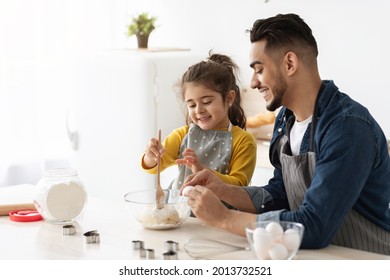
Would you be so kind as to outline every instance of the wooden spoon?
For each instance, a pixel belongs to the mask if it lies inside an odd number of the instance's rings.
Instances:
[[[161,159],[160,154],[158,154],[157,163],[157,169],[156,196],[156,208],[159,209],[160,209],[164,208],[164,192],[161,186],[160,181],[160,173]],[[159,129],[158,134],[158,144],[160,147],[161,141],[161,129]]]

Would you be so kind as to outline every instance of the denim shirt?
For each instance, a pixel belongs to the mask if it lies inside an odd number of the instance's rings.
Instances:
[[[294,115],[287,108],[282,108],[276,119],[270,150],[270,160],[274,167],[274,175],[263,188],[255,187],[249,187],[245,188],[252,199],[259,214],[257,220],[282,220],[299,222],[306,226],[301,248],[321,248],[330,244],[348,211],[353,207],[361,216],[390,232],[390,161],[387,143],[384,133],[367,109],[340,91],[332,81],[324,81],[325,86],[317,102],[317,124],[314,136],[314,151],[316,155],[316,165],[311,183],[305,195],[303,203],[297,211],[290,211],[282,177],[279,158],[275,148],[279,137],[285,133],[287,120]],[[310,124],[301,143],[300,154],[309,151],[310,129]]]

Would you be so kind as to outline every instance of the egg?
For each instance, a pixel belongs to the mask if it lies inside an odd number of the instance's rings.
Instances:
[[[194,187],[192,186],[186,186],[182,191],[182,195],[185,196],[187,196],[189,191]]]
[[[272,245],[273,241],[272,235],[263,228],[259,227],[254,230],[253,235],[253,248],[257,258],[262,260],[269,259],[269,257],[268,253],[269,249]]]
[[[288,251],[287,249],[283,244],[279,243],[274,243],[271,247],[268,252],[269,255],[272,260],[282,260],[286,259],[288,255]]]
[[[271,222],[266,226],[265,230],[271,234],[275,242],[282,242],[283,240],[283,235],[284,231],[282,227],[279,223],[275,222]]]
[[[284,234],[283,243],[289,251],[294,251],[299,249],[300,241],[300,237],[298,231],[295,229],[287,229]]]

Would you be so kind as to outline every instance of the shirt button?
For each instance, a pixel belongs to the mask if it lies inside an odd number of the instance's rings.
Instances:
[[[282,132],[282,128],[278,128],[278,131],[279,133]]]

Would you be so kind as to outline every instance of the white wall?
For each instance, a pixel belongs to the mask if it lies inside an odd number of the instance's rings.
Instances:
[[[390,124],[386,115],[388,95],[386,82],[389,75],[390,57],[386,54],[390,47],[389,33],[387,28],[390,24],[390,2],[383,0],[356,0],[352,1],[330,0],[268,0],[261,0],[70,0],[0,0],[0,122],[3,135],[0,139],[0,152],[2,159],[0,166],[0,178],[3,165],[16,161],[30,159],[65,156],[70,148],[64,128],[65,111],[68,104],[67,69],[61,68],[68,59],[110,48],[136,48],[136,38],[126,36],[126,27],[132,15],[146,11],[158,17],[158,28],[151,34],[150,47],[176,47],[191,48],[194,52],[207,54],[211,50],[231,55],[241,67],[243,84],[248,83],[250,75],[248,64],[249,38],[245,30],[250,28],[254,20],[280,13],[294,12],[300,14],[312,28],[319,45],[319,64],[322,78],[335,80],[340,89],[368,107],[381,125],[387,137],[390,138]],[[53,64],[59,67],[53,71],[49,67]]]
[[[124,1],[125,15],[131,15],[141,11],[147,11],[159,17],[159,27],[153,34],[150,40],[151,46],[172,46],[189,47],[196,51],[207,53],[211,49],[231,55],[241,66],[243,83],[248,83],[250,75],[248,64],[249,36],[244,31],[249,29],[255,19],[271,16],[280,13],[297,13],[310,25],[319,45],[319,67],[323,79],[333,79],[340,89],[369,108],[382,127],[387,137],[390,138],[390,124],[386,113],[388,105],[386,98],[389,93],[387,89],[387,80],[390,73],[388,66],[390,62],[390,57],[386,54],[390,47],[390,41],[388,29],[390,25],[390,2],[383,0],[357,0],[351,1],[329,0],[314,1],[310,0],[270,0],[266,3],[262,0],[248,0],[244,1],[236,0],[200,0],[196,1],[184,0],[154,0],[132,1]],[[120,45],[135,46],[135,39],[117,36],[114,44]],[[118,31],[122,21],[117,18]]]

